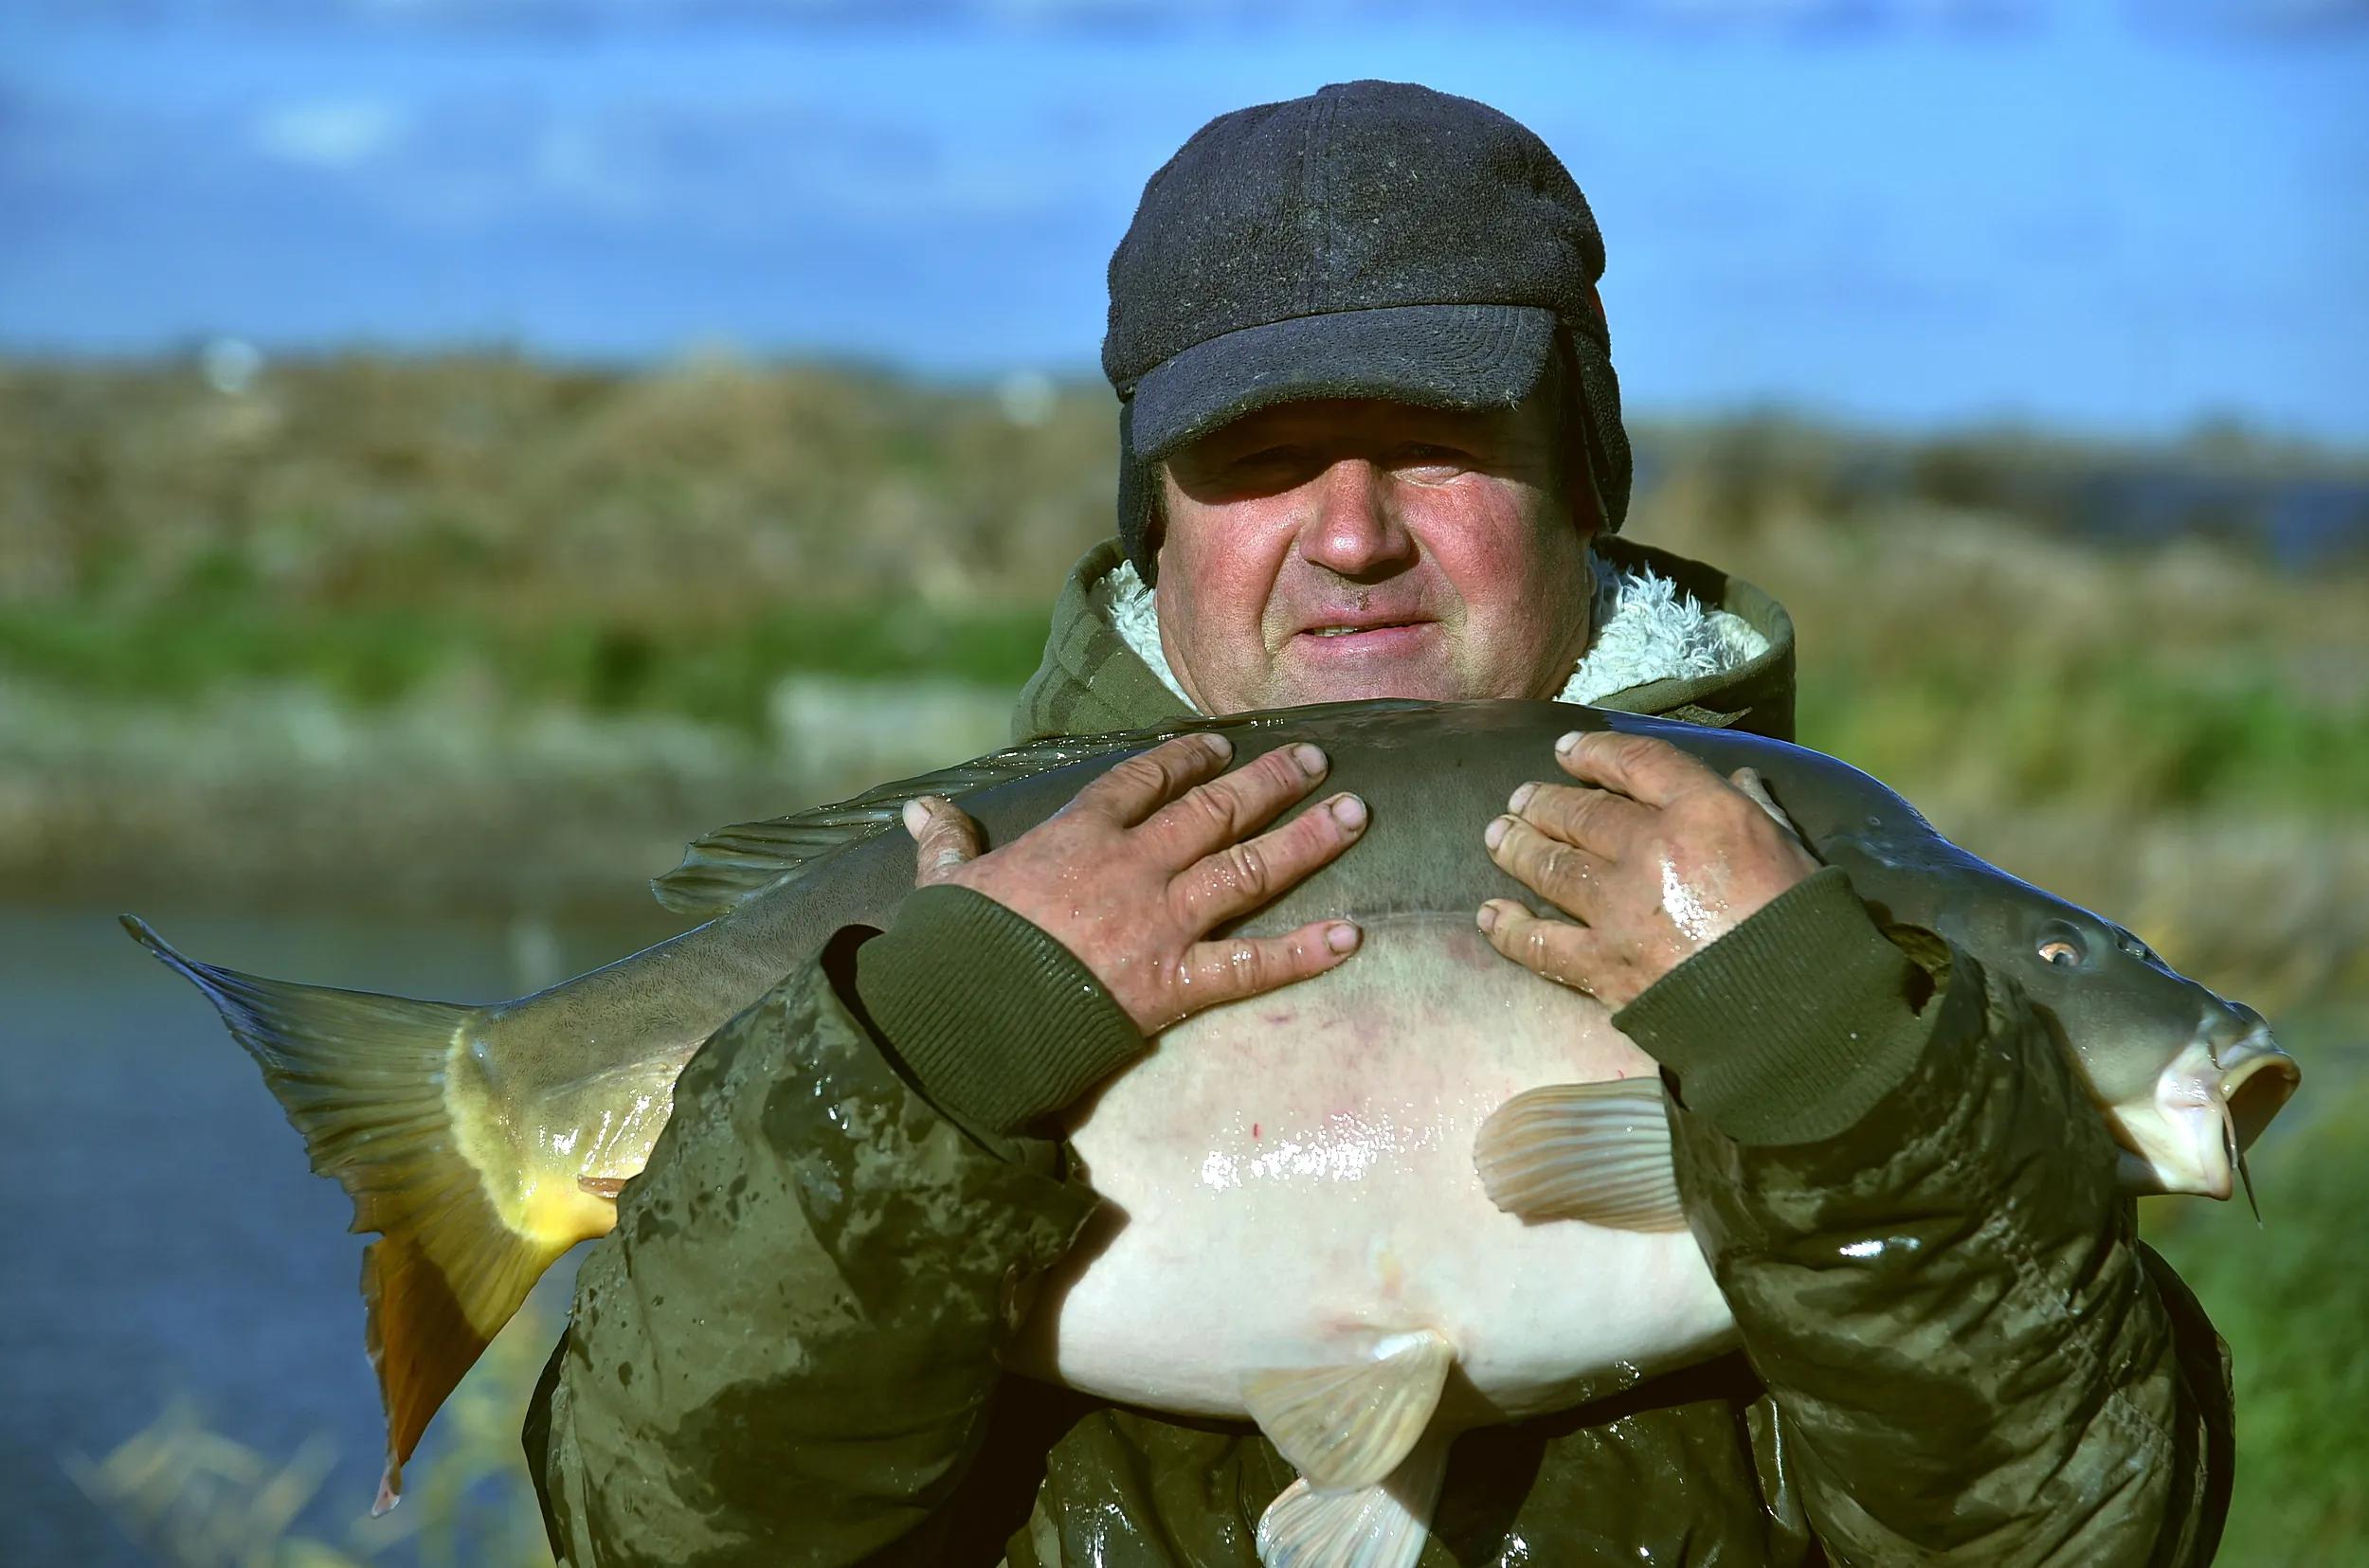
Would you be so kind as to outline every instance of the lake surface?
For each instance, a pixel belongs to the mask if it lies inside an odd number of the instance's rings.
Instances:
[[[193,1398],[210,1429],[279,1463],[324,1433],[335,1444],[336,1466],[302,1518],[306,1531],[338,1541],[372,1498],[383,1439],[374,1379],[363,1352],[357,1277],[363,1238],[345,1235],[351,1205],[335,1184],[310,1175],[299,1140],[203,998],[124,936],[110,909],[0,910],[0,1558],[7,1564],[136,1565],[154,1560],[76,1487],[66,1456],[100,1457],[154,1420],[176,1395]],[[477,1000],[509,995],[623,953],[667,929],[561,930],[462,919],[388,921],[230,918],[145,905],[139,911],[192,956],[263,974],[419,996]],[[547,1285],[548,1325],[564,1312],[569,1263]],[[439,1434],[432,1432],[416,1464],[433,1464]]]

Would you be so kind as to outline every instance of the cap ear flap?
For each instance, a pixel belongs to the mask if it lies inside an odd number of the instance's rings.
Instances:
[[[1117,531],[1124,551],[1148,587],[1156,584],[1158,549],[1164,520],[1157,465],[1141,460],[1135,455],[1132,438],[1132,398],[1121,402],[1119,424],[1119,468],[1116,505]]]
[[[1592,335],[1564,328],[1557,333],[1571,377],[1566,385],[1572,409],[1579,417],[1587,474],[1604,533],[1618,533],[1624,523],[1631,496],[1634,460],[1621,417],[1619,383],[1606,348]]]
[[[1614,531],[1600,485],[1587,406],[1580,383],[1573,333],[1559,322],[1546,375],[1551,377],[1552,406],[1559,475],[1574,524],[1591,541],[1600,533]]]

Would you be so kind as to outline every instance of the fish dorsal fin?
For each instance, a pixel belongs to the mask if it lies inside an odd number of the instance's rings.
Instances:
[[[1262,1568],[1413,1568],[1422,1552],[1444,1471],[1448,1442],[1437,1434],[1427,1437],[1381,1485],[1346,1491],[1318,1491],[1303,1477],[1285,1489],[1262,1514],[1255,1539]]]
[[[679,867],[653,880],[652,889],[660,905],[681,914],[720,914],[749,897],[800,874],[822,858],[896,824],[903,805],[918,796],[936,795],[953,799],[1016,779],[1096,757],[1136,750],[1203,723],[1089,737],[1052,737],[990,754],[940,770],[882,784],[843,801],[788,816],[724,827],[691,843]]]
[[[1485,1121],[1475,1141],[1475,1164],[1492,1199],[1500,1209],[1527,1219],[1576,1218],[1606,1228],[1643,1232],[1685,1230],[1673,1162],[1667,1104],[1659,1078],[1642,1077],[1597,1083],[1546,1086],[1515,1096]]]
[[[1447,1338],[1432,1330],[1417,1330],[1383,1337],[1367,1357],[1330,1365],[1256,1371],[1243,1377],[1242,1391],[1250,1415],[1281,1453],[1320,1491],[1376,1487],[1412,1452],[1430,1422],[1456,1352]]]
[[[1049,736],[933,772],[883,784],[843,801],[793,815],[725,827],[690,844],[679,867],[651,882],[660,904],[680,914],[720,914],[750,896],[796,876],[829,854],[869,838],[896,822],[904,803],[918,796],[932,794],[953,799],[1012,780],[1087,760],[1138,751],[1188,732],[1254,730],[1313,722],[1352,710],[1374,712],[1412,712],[1438,706],[1419,701],[1379,700],[1216,717],[1179,718],[1161,725],[1092,736]]]

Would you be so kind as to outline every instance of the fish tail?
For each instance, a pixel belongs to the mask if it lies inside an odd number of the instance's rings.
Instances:
[[[134,938],[203,991],[258,1066],[291,1123],[304,1138],[314,1171],[338,1180],[354,1204],[353,1233],[380,1233],[365,1252],[360,1284],[366,1308],[366,1348],[378,1378],[388,1430],[387,1464],[373,1513],[386,1512],[399,1498],[402,1469],[436,1411],[567,1244],[520,1233],[505,1220],[480,1171],[461,1151],[443,1094],[453,1047],[478,1008],[266,980],[191,961],[134,916],[122,922]]]

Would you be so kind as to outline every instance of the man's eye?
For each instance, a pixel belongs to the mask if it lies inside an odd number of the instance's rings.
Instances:
[[[1420,467],[1465,467],[1471,464],[1470,454],[1451,446],[1424,443],[1411,443],[1398,447],[1392,456],[1402,465]]]
[[[1237,457],[1231,465],[1239,469],[1267,469],[1288,466],[1300,460],[1302,454],[1299,448],[1288,445],[1276,445],[1260,449]]]
[[[2082,952],[2077,944],[2068,940],[2057,938],[2044,941],[2037,946],[2037,954],[2042,961],[2053,966],[2070,967],[2077,965],[2082,960]]]

